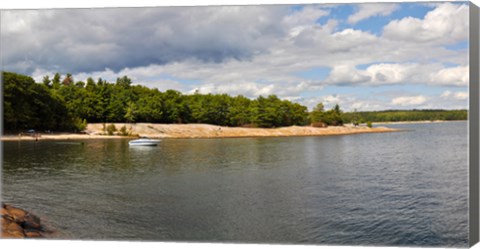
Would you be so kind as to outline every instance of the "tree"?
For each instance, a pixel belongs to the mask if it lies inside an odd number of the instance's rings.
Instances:
[[[68,130],[74,127],[72,117],[68,112],[64,101],[58,95],[43,84],[38,84],[30,77],[14,73],[2,72],[4,92],[4,96],[3,100],[4,114],[3,113],[5,130],[9,131],[13,131],[25,129],[35,129]]]
[[[324,106],[322,102],[320,102],[314,107],[312,112],[310,114],[310,121],[313,123],[318,122],[322,122],[322,121],[324,117]]]
[[[357,115],[357,109],[354,109],[353,116],[352,120],[351,121],[352,123],[355,127],[359,125],[359,121]]]
[[[136,106],[134,102],[130,101],[125,109],[125,113],[126,112],[124,116],[128,123],[133,123],[135,120],[136,110]]]
[[[75,83],[75,86],[81,88],[85,87],[85,83],[83,81],[79,81]]]
[[[101,122],[105,123],[122,122],[205,123],[216,125],[263,127],[278,127],[296,125],[304,125],[310,121],[318,120],[333,125],[341,125],[348,114],[344,114],[338,105],[326,112],[322,102],[317,105],[310,114],[305,106],[287,100],[283,100],[274,95],[266,97],[260,96],[256,99],[252,100],[243,96],[237,96],[233,97],[226,94],[202,94],[198,92],[192,95],[186,95],[174,90],[168,90],[164,92],[138,85],[131,85],[131,80],[126,76],[117,79],[116,83],[110,83],[100,77],[96,83],[91,77],[86,80],[86,84],[80,80],[74,84],[72,74],[67,74],[62,82],[59,72],[55,74],[52,80],[52,88],[48,87],[49,78],[44,76],[44,81],[39,84],[35,83],[31,77],[10,73],[4,73],[4,120],[6,129],[20,129],[29,128],[59,130],[79,130],[89,122]],[[426,114],[431,119],[451,119],[466,118],[468,112],[439,112],[433,111],[426,113],[419,111],[409,113],[401,112],[376,114],[379,118],[392,119],[423,118]],[[366,120],[374,120],[369,116],[361,116]]]
[[[116,82],[116,86],[117,85],[121,87],[126,88],[130,87],[130,86],[132,83],[131,79],[126,76],[124,76],[120,78],[117,78]]]
[[[87,79],[86,88],[90,90],[92,90],[95,86],[95,80],[94,82],[93,78],[89,77]]]
[[[332,125],[334,126],[339,125],[343,125],[343,121],[342,112],[339,105],[337,103],[331,110],[325,111],[324,110],[324,105],[320,102],[313,110],[310,114],[310,120],[312,123],[321,122],[327,125]]]
[[[68,73],[67,74],[65,78],[62,82],[63,85],[68,86],[73,85],[74,83],[73,77],[72,74]]]
[[[52,81],[52,87],[55,89],[59,89],[60,87],[61,76],[58,72],[56,73],[55,74]]]
[[[337,103],[332,109],[326,112],[324,118],[326,123],[329,125],[339,126],[343,125],[342,111],[341,110],[339,105]]]
[[[43,79],[42,83],[47,87],[51,87],[51,81],[48,75],[47,75],[43,77]]]
[[[333,109],[337,114],[341,114],[341,110],[339,105],[337,104],[336,104]]]
[[[238,96],[233,98],[230,102],[230,106],[228,110],[228,116],[229,122],[227,123],[231,126],[242,126],[250,123],[252,114],[251,113],[251,108],[250,106],[252,102],[251,100],[241,95]]]

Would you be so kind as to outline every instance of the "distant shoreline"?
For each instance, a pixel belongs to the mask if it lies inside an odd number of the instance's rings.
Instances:
[[[432,121],[426,120],[422,121],[403,121],[385,122],[373,122],[371,123],[375,125],[379,125],[398,124],[414,124],[431,123],[436,123],[455,122],[464,122],[469,120],[434,120]]]
[[[295,126],[275,128],[254,128],[232,127],[219,126],[206,124],[159,124],[141,123],[135,124],[113,123],[118,130],[123,126],[127,127],[132,136],[109,135],[103,135],[103,124],[88,124],[85,134],[64,133],[42,134],[37,138],[30,136],[6,135],[1,138],[2,141],[17,141],[52,140],[70,140],[93,139],[132,139],[138,136],[145,136],[153,138],[236,138],[259,137],[282,137],[315,136],[349,135],[356,134],[373,133],[394,132],[400,130],[386,127],[377,127],[369,128],[365,126],[354,127],[349,125],[345,126],[332,126],[325,128],[318,128],[307,126]]]

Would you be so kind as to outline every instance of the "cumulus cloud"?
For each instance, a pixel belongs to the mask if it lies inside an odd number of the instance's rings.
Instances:
[[[410,109],[414,108],[421,109],[464,109],[468,108],[468,103],[467,92],[452,92],[446,91],[440,95],[410,95],[400,92],[383,93],[379,92],[368,96],[360,96],[353,94],[339,94],[327,95],[316,97],[312,97],[301,99],[299,102],[306,106],[311,110],[321,101],[327,109],[333,108],[334,104],[339,104],[344,111],[364,111],[387,110]],[[389,96],[389,101],[385,101],[385,97]]]
[[[364,70],[360,70],[351,65],[341,65],[335,66],[326,80],[329,84],[344,85],[375,85],[410,84],[423,84],[441,86],[468,86],[468,66],[461,66],[445,68],[440,64],[436,63],[430,64],[408,63],[379,63],[370,65]]]
[[[220,62],[227,58],[248,59],[256,53],[260,53],[274,44],[285,31],[278,21],[288,13],[288,7],[280,6],[227,6],[221,7],[143,8],[96,9],[30,10],[18,10],[4,11],[4,20],[9,28],[2,30],[2,36],[5,46],[13,49],[5,50],[5,60],[9,62],[9,67],[29,73],[37,66],[43,66],[47,69],[68,72],[90,72],[95,70],[109,68],[115,71],[128,67],[146,66],[152,64],[163,64],[192,58],[208,62]],[[19,65],[24,61],[32,61],[32,65]]]
[[[337,84],[341,85],[343,84],[347,85],[357,83],[362,83],[367,82],[371,80],[371,77],[362,72],[351,65],[338,65],[333,68],[331,72],[326,81],[332,84]]]
[[[469,13],[468,4],[462,4],[444,3],[439,5],[434,10],[430,12],[422,19],[411,17],[406,17],[402,19],[392,21],[384,27],[383,34],[386,38],[405,41],[426,42],[441,44],[451,44],[468,38],[468,19]]]
[[[284,17],[282,21],[285,25],[286,24],[288,28],[306,26],[312,25],[312,23],[314,23],[320,18],[329,14],[329,11],[326,10],[321,8],[317,5],[309,5],[304,7],[301,11],[295,11]]]
[[[420,95],[416,96],[407,96],[397,97],[393,99],[392,99],[391,103],[395,105],[404,106],[411,106],[420,105],[426,102],[427,100],[428,99],[424,96]]]
[[[469,80],[469,67],[467,66],[456,66],[458,67],[444,68],[438,71],[431,74],[431,82],[435,84],[447,85],[460,86],[468,86]]]
[[[297,8],[288,5],[266,6],[237,6],[158,8],[69,10],[11,11],[2,12],[3,22],[7,23],[2,31],[3,40],[5,69],[33,75],[38,82],[46,74],[51,76],[56,72],[73,74],[76,80],[101,77],[110,81],[127,74],[135,83],[162,89],[172,88],[185,93],[191,92],[240,94],[254,98],[260,95],[274,94],[309,105],[318,100],[330,103],[337,101],[343,106],[369,110],[395,107],[392,100],[396,98],[397,107],[407,103],[415,103],[419,106],[441,105],[442,101],[459,101],[461,96],[447,98],[414,92],[394,96],[388,100],[361,98],[349,95],[335,95],[323,96],[319,89],[335,86],[360,87],[379,87],[424,84],[432,87],[453,86],[463,91],[468,85],[468,50],[452,50],[444,45],[468,40],[468,5],[455,3],[438,3],[422,18],[405,18],[390,21],[379,36],[360,29],[343,28],[346,21],[353,25],[373,16],[385,16],[394,12],[402,4],[361,4],[355,13],[344,20],[337,18],[326,5],[308,5]],[[304,77],[301,72],[314,71],[319,68],[325,69],[321,77]],[[424,96],[428,101],[415,100],[411,97]],[[319,96],[308,98],[315,91]],[[459,102],[451,105],[464,105]]]
[[[394,109],[398,109],[398,106],[395,106],[390,103],[386,103],[381,99],[374,96],[365,98],[360,97],[353,94],[334,94],[330,95],[326,95],[317,97],[313,97],[305,98],[299,101],[302,104],[306,106],[311,110],[319,103],[323,103],[326,109],[331,109],[337,104],[341,107],[343,111],[351,112],[356,110],[357,111],[370,111],[379,110]]]
[[[398,9],[398,4],[382,3],[367,3],[363,4],[359,4],[358,6],[358,10],[353,14],[348,17],[348,23],[353,24],[354,24],[362,20],[364,20],[374,16],[387,16],[391,14],[393,12]]]
[[[448,99],[463,100],[467,100],[469,96],[468,93],[469,92],[458,92],[444,91],[440,96],[441,98]]]
[[[224,84],[216,85],[218,84],[206,84],[192,90],[188,93],[193,93],[197,91],[203,94],[213,93],[217,93],[221,94],[226,93],[233,95],[241,95],[249,97],[253,97],[262,95],[266,96],[274,93],[275,85],[271,84],[265,86],[261,86],[257,84],[250,82],[246,82],[241,84],[228,85]]]

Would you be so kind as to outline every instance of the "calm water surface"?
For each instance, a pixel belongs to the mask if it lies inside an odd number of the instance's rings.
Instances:
[[[84,239],[212,241],[237,242],[331,244],[468,246],[468,203],[467,122],[391,125],[409,130],[404,132],[321,137],[214,139],[164,139],[158,147],[130,148],[126,139],[116,140],[3,142],[3,199],[34,212],[70,239]]]

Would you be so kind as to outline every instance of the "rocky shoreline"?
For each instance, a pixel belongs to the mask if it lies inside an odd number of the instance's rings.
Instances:
[[[40,218],[22,209],[14,207],[10,205],[6,204],[2,204],[1,213],[1,238],[42,238],[47,237],[47,234],[51,233],[41,223]]]
[[[400,131],[397,129],[382,127],[377,127],[369,128],[365,126],[353,127],[355,126],[333,126],[322,128],[307,126],[295,126],[275,128],[256,128],[234,127],[229,127],[204,124],[164,124],[138,123],[128,125],[129,136],[124,136],[114,133],[111,135],[106,135],[103,129],[104,124],[88,124],[84,134],[42,134],[38,137],[26,136],[2,136],[0,140],[7,141],[34,140],[59,140],[82,139],[120,139],[124,138],[131,139],[140,136],[145,136],[153,138],[235,138],[258,137],[279,137],[302,136],[318,136],[347,135],[367,133],[379,133]],[[108,124],[118,129],[126,125],[121,123]]]

